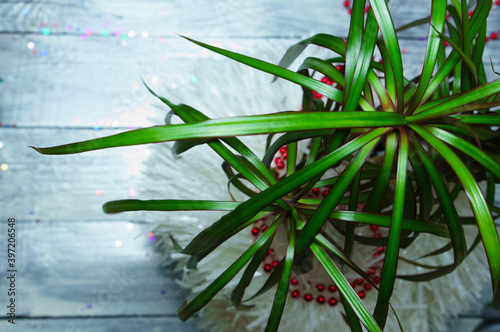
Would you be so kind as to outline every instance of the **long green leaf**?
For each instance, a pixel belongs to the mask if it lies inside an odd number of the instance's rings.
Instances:
[[[284,266],[282,276],[277,288],[273,304],[265,331],[268,332],[274,332],[278,330],[279,324],[282,316],[288,293],[293,260],[294,260],[296,223],[293,218],[289,218],[287,224],[288,236],[289,240],[286,255],[284,261]]]
[[[228,136],[251,135],[294,131],[345,128],[388,127],[405,125],[405,118],[400,114],[381,112],[356,112],[313,112],[309,113],[303,112],[287,112],[264,115],[208,120],[196,123],[165,126],[159,126],[134,130],[97,139],[47,148],[32,148],[43,154],[69,154],[114,147],[153,143],[195,138],[224,137]]]
[[[432,2],[432,8],[430,20],[430,24],[426,56],[417,90],[409,107],[407,113],[411,115],[420,103],[429,83],[434,71],[440,45],[439,33],[443,32],[445,20],[446,20],[446,0],[436,0]]]
[[[389,303],[393,290],[397,269],[401,237],[405,203],[405,196],[407,181],[407,172],[409,143],[408,132],[401,128],[399,138],[399,144],[395,194],[394,195],[394,204],[388,242],[383,265],[381,279],[381,283],[373,316],[376,320],[379,326],[383,328],[385,325],[389,308]]]
[[[373,332],[382,331],[362,301],[358,296],[349,283],[324,250],[324,249],[315,243],[311,243],[311,249],[326,271],[338,287],[339,291],[344,297],[368,331]]]
[[[414,130],[434,147],[443,157],[452,168],[463,185],[465,189],[472,207],[473,212],[476,218],[485,249],[489,264],[493,287],[495,286],[500,278],[500,260],[497,258],[500,257],[500,244],[497,231],[488,205],[477,182],[467,168],[456,154],[441,141],[426,130],[416,125],[409,125]]]
[[[404,104],[404,91],[403,68],[400,48],[392,18],[390,14],[387,2],[384,0],[369,0],[372,9],[376,18],[388,52],[392,70],[394,75],[397,101],[395,102],[398,112],[402,113]]]

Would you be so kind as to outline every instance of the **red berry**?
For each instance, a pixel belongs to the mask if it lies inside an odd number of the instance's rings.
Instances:
[[[296,298],[300,296],[300,292],[296,290],[291,293],[291,294],[293,298]]]
[[[334,285],[330,285],[328,289],[329,289],[330,292],[334,292],[337,291],[337,287]]]
[[[373,287],[369,284],[365,284],[364,287],[364,289],[368,291],[369,290]]]
[[[267,264],[265,264],[264,267],[264,271],[268,273],[272,270],[272,269],[271,265]]]
[[[358,284],[362,284],[363,283],[363,279],[362,278],[358,278],[354,281]]]
[[[257,227],[253,227],[251,231],[254,236],[258,235],[259,233],[259,229]]]
[[[495,39],[499,38],[498,37],[497,33],[492,33],[490,37],[490,38],[495,40]]]
[[[317,284],[316,287],[318,290],[318,291],[322,292],[325,288],[326,287],[322,284]]]
[[[320,296],[315,300],[319,303],[317,304],[324,304],[325,302],[325,297],[321,296]]]
[[[360,291],[358,294],[361,299],[363,299],[366,295],[367,294],[363,291]]]
[[[313,298],[314,297],[310,294],[306,294],[304,295],[304,299],[306,302],[310,302]]]
[[[298,285],[299,283],[297,279],[293,278],[291,280],[291,284],[294,285]]]
[[[328,302],[330,306],[334,306],[338,303],[337,299],[334,298],[330,298],[328,301]]]
[[[349,7],[350,5],[350,1],[346,1],[348,0],[344,1],[344,5],[345,7]]]
[[[272,267],[277,267],[279,263],[278,261],[273,261],[272,265],[274,266]]]
[[[287,151],[287,147],[285,146],[281,148],[280,149],[280,153],[282,153],[282,154],[286,152]]]
[[[277,164],[278,169],[283,169],[284,167],[284,163],[280,162]]]

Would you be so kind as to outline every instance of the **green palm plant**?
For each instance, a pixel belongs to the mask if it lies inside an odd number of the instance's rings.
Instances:
[[[231,297],[234,304],[240,306],[245,291],[279,228],[286,229],[288,242],[286,253],[256,296],[278,285],[266,331],[277,331],[287,297],[292,268],[312,253],[338,287],[350,327],[354,331],[361,331],[361,323],[370,331],[381,331],[385,324],[396,277],[417,281],[426,281],[448,274],[457,268],[472,249],[482,242],[489,264],[492,286],[497,293],[500,276],[500,245],[493,215],[499,213],[500,208],[494,205],[495,184],[500,178],[500,115],[496,109],[499,105],[500,79],[487,83],[482,59],[486,33],[486,21],[491,8],[491,0],[478,1],[471,16],[467,1],[433,1],[430,18],[414,23],[430,22],[426,54],[421,74],[411,80],[405,79],[397,33],[385,0],[369,0],[369,10],[365,13],[365,1],[354,0],[347,42],[333,35],[319,34],[293,45],[277,65],[185,38],[205,48],[252,67],[297,84],[303,88],[303,112],[282,112],[263,115],[213,119],[184,104],[176,105],[157,95],[185,124],[159,126],[135,130],[97,139],[35,150],[44,154],[68,154],[121,146],[176,141],[174,150],[180,153],[200,144],[207,144],[224,159],[224,168],[231,182],[249,197],[244,201],[158,200],[124,200],[108,202],[103,206],[106,213],[140,210],[172,211],[191,210],[221,210],[229,212],[182,248],[173,240],[177,250],[189,256],[188,266],[192,267],[228,239],[263,216],[273,214],[274,221],[239,258],[206,289],[178,311],[180,319],[185,320],[201,309],[240,271],[247,266]],[[426,255],[435,256],[452,249],[454,261],[444,266],[426,266],[428,272],[411,275],[397,275],[400,247],[410,245],[422,232],[449,240],[447,245]],[[386,247],[381,277],[378,281],[363,271],[349,258],[356,242]],[[379,291],[373,313],[369,311],[343,275],[340,265],[346,265]],[[337,56],[326,60],[313,57],[305,59],[297,72],[286,69],[310,43],[332,51]],[[267,153],[261,159],[236,137],[244,135],[269,135]],[[288,147],[286,174],[280,177],[270,165],[273,157],[284,144]],[[474,214],[473,218],[460,217],[453,203],[462,190],[466,193]],[[372,225],[388,228],[388,236],[378,239],[368,239],[356,234],[357,228]],[[323,232],[326,223],[334,224],[345,240],[342,248]],[[476,224],[480,235],[469,247],[466,242],[463,226]],[[310,153],[302,159],[297,154],[297,141],[309,139]],[[307,193],[318,187],[328,187],[328,193],[323,199],[309,199]],[[342,163],[347,164],[338,177],[327,177],[326,171]],[[375,163],[372,159],[375,148],[383,152],[383,162]],[[376,49],[381,54],[382,63],[372,61]],[[478,181],[486,180],[486,194],[481,191]],[[327,83],[314,78],[319,73],[329,78]],[[245,179],[258,190],[251,190],[241,179]],[[450,52],[445,52],[444,41],[453,47]],[[340,209],[338,204],[346,204],[348,209]]]

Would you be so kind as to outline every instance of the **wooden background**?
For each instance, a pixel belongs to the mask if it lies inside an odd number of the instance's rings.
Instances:
[[[195,321],[181,324],[174,315],[183,300],[182,292],[173,281],[175,276],[171,269],[161,268],[163,255],[147,235],[153,226],[144,222],[143,214],[104,215],[100,207],[108,200],[140,196],[137,187],[140,183],[142,163],[151,152],[145,147],[114,149],[72,156],[42,156],[30,149],[29,145],[46,146],[99,137],[133,128],[158,124],[152,120],[159,112],[153,104],[153,99],[142,86],[141,78],[155,86],[167,86],[174,90],[194,80],[193,69],[200,58],[220,58],[189,43],[176,34],[181,34],[254,56],[278,55],[265,60],[276,62],[289,45],[314,33],[325,32],[346,37],[349,15],[341,0],[280,1],[276,0],[217,0],[213,1],[191,0],[104,1],[92,0],[7,0],[0,3],[0,164],[8,164],[8,170],[0,172],[0,245],[6,247],[8,218],[16,218],[17,316],[16,326],[0,321],[0,331],[197,331]],[[426,26],[401,34],[401,46],[404,50],[405,69],[408,76],[418,72],[425,46]],[[391,2],[396,27],[427,15],[431,1],[401,0]],[[485,59],[491,56],[496,66],[500,69],[500,40],[488,43]],[[493,4],[488,33],[500,31],[500,6]],[[0,316],[4,316],[7,299],[5,277],[0,281]],[[451,330],[469,331],[477,321],[463,320]],[[6,270],[6,249],[1,249],[0,265],[3,277]],[[495,77],[488,69],[490,79]]]

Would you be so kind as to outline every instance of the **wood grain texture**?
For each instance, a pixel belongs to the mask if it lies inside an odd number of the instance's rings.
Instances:
[[[66,318],[54,319],[38,318],[19,320],[15,327],[10,325],[4,329],[2,326],[2,331],[7,332],[32,331],[43,332],[112,332],[118,331],[123,332],[135,332],[140,331],[163,332],[196,331],[196,326],[192,323],[182,323],[177,318],[167,317],[163,318],[151,317],[138,318],[134,317],[119,317],[113,318],[97,317],[91,318]]]

